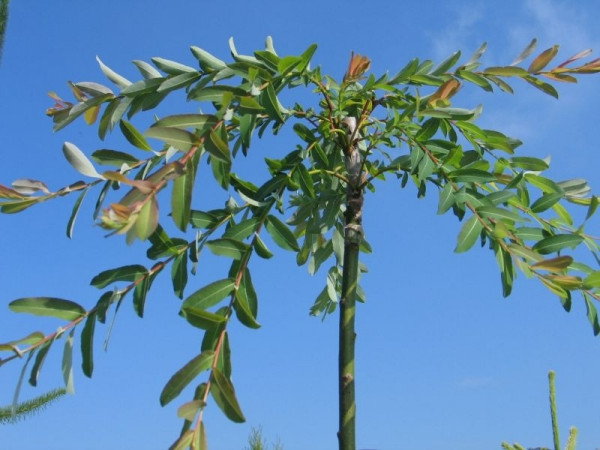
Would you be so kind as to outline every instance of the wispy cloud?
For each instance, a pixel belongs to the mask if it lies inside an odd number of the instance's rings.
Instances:
[[[463,379],[458,382],[458,387],[465,389],[476,389],[485,387],[493,385],[495,381],[492,377],[469,377]]]
[[[433,51],[433,57],[438,60],[446,57],[459,49],[466,49],[471,48],[475,49],[474,45],[478,45],[473,43],[476,31],[481,21],[485,17],[483,3],[473,3],[463,5],[456,9],[450,11],[449,15],[451,19],[448,26],[441,30],[434,33],[428,33],[428,37],[431,39]]]
[[[542,45],[548,46],[559,43],[565,51],[575,53],[591,46],[598,47],[597,24],[594,17],[591,17],[589,10],[584,4],[553,0],[524,0],[523,5],[523,13],[515,24],[510,28],[509,36],[512,45],[523,47],[532,37],[537,37]],[[569,56],[565,54],[565,59]]]

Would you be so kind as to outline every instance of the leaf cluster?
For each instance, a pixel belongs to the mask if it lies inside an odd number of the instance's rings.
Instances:
[[[72,301],[50,297],[22,298],[8,305],[14,311],[54,317],[68,322],[59,331],[46,335],[40,331],[0,346],[0,351],[13,352],[2,363],[28,355],[28,361],[35,356],[30,382],[34,386],[50,347],[69,330],[62,361],[66,384],[72,383],[71,359],[74,331],[81,324],[82,372],[92,377],[96,323],[105,324],[110,308],[116,313],[130,292],[135,313],[143,317],[146,300],[155,278],[169,266],[174,295],[182,299],[180,315],[189,325],[204,331],[201,349],[168,380],[159,398],[163,406],[174,400],[191,384],[196,384],[193,396],[177,410],[185,425],[172,448],[207,448],[203,416],[209,395],[232,422],[245,421],[233,387],[228,326],[233,317],[248,328],[258,328],[258,297],[251,278],[250,257],[272,258],[271,244],[296,254],[296,261],[314,274],[328,262],[326,281],[310,312],[324,317],[335,310],[340,300],[347,227],[348,191],[375,192],[378,183],[390,177],[404,187],[413,185],[419,198],[434,190],[439,197],[438,215],[451,211],[461,223],[455,252],[465,252],[479,242],[491,249],[499,265],[503,295],[510,295],[517,270],[542,282],[570,311],[573,291],[582,294],[595,335],[600,333],[595,301],[600,300],[600,270],[576,259],[573,249],[584,244],[599,264],[598,240],[584,231],[600,203],[584,180],[554,181],[542,175],[549,167],[549,161],[515,154],[521,142],[498,131],[480,128],[475,122],[483,109],[454,107],[454,97],[464,85],[513,93],[510,81],[518,78],[556,98],[556,89],[545,80],[573,82],[576,76],[600,71],[598,59],[573,68],[569,66],[588,54],[583,51],[550,70],[545,69],[558,52],[556,46],[539,54],[526,69],[518,66],[535,48],[534,40],[510,66],[481,68],[479,60],[486,47],[482,46],[468,61],[460,63],[460,51],[439,64],[414,59],[395,75],[367,75],[371,61],[355,54],[341,83],[309,65],[317,46],[312,45],[298,56],[279,56],[268,38],[265,49],[241,56],[230,39],[231,62],[224,61],[198,47],[191,48],[195,66],[156,57],[149,62],[133,61],[142,79],[131,82],[98,59],[101,70],[117,90],[92,82],[69,83],[76,102],[68,102],[53,94],[56,104],[47,111],[58,131],[81,116],[90,124],[97,123],[100,140],[117,129],[132,147],[126,151],[101,148],[89,154],[68,142],[63,145],[64,156],[77,172],[92,181],[79,181],[54,192],[39,180],[18,179],[9,187],[0,184],[0,212],[17,213],[37,203],[78,192],[66,232],[71,238],[78,212],[88,192],[99,187],[93,219],[111,234],[125,235],[126,242],[145,241],[151,265],[133,264],[105,270],[92,279],[91,284],[102,291],[94,307],[88,309]],[[235,173],[234,164],[249,153],[253,141],[267,133],[277,134],[288,122],[299,141],[289,153],[265,159],[269,176],[258,186]],[[183,90],[188,100],[198,105],[198,112],[157,117],[148,130],[138,131],[132,120],[137,114],[156,108],[170,93]],[[230,260],[229,273],[185,296],[189,275],[195,273],[202,250]],[[193,207],[193,197],[199,188],[199,163],[206,163],[224,195],[223,208],[204,210]],[[319,98],[317,107],[284,106],[279,98],[284,91],[302,86]],[[564,204],[586,208],[584,220],[577,225]],[[371,247],[361,234],[360,251],[371,252]],[[124,184],[127,192],[118,199],[109,200]],[[365,294],[358,285],[357,299],[365,301]],[[349,162],[356,149],[360,159]]]

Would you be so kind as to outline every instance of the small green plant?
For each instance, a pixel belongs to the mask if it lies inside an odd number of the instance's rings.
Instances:
[[[553,435],[554,450],[560,450],[561,446],[560,445],[559,430],[558,426],[556,402],[555,381],[555,371],[550,371],[548,376],[549,378],[550,402],[551,415]],[[571,427],[569,431],[569,435],[567,443],[566,450],[575,450],[578,431],[576,427]],[[526,450],[524,447],[517,443],[513,445],[503,442],[501,447],[505,450]],[[531,450],[551,450],[545,447],[539,447],[534,449],[528,449]]]
[[[270,450],[268,449],[277,450],[284,450],[283,444],[281,443],[279,439],[271,446],[268,446],[267,442],[263,435],[262,427],[253,427],[251,430],[250,435],[248,439],[248,446],[243,450]]]
[[[50,404],[67,393],[67,390],[63,388],[58,388],[34,398],[20,403],[13,402],[11,406],[0,407],[0,424],[6,424],[18,422],[20,420],[28,417],[42,410]]]

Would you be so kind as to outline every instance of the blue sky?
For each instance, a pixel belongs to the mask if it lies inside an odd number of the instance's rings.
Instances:
[[[547,398],[547,372],[556,369],[561,431],[564,439],[571,424],[580,428],[579,449],[600,447],[600,384],[600,341],[592,336],[583,301],[577,297],[570,315],[564,312],[558,299],[532,280],[519,275],[512,296],[503,300],[496,263],[490,250],[475,248],[465,254],[453,254],[460,225],[453,216],[436,216],[437,193],[419,201],[411,188],[402,190],[392,180],[366,199],[365,231],[375,253],[363,259],[371,271],[362,279],[368,302],[358,308],[357,329],[358,449],[497,449],[504,440],[533,447],[552,445]],[[314,41],[320,45],[313,62],[335,76],[342,77],[351,50],[371,57],[373,73],[396,72],[412,57],[442,59],[459,48],[467,56],[486,40],[490,48],[482,60],[487,65],[509,64],[534,36],[540,40],[539,50],[561,43],[560,59],[587,48],[600,49],[597,27],[600,4],[594,1],[535,0],[492,2],[458,0],[441,2],[344,1],[170,2],[125,1],[83,2],[57,0],[51,3],[12,2],[0,74],[1,184],[25,177],[44,180],[53,190],[81,178],[62,157],[62,142],[71,141],[87,152],[126,145],[116,133],[101,144],[94,129],[79,122],[54,135],[44,110],[52,104],[47,91],[68,97],[67,80],[105,82],[94,56],[134,80],[138,73],[130,61],[160,56],[193,65],[189,45],[198,45],[225,59],[228,55],[227,38],[234,36],[240,53],[262,48],[266,35],[272,35],[279,53],[299,53]],[[230,330],[236,391],[248,422],[240,426],[227,421],[213,403],[204,413],[211,450],[243,449],[251,426],[260,426],[269,440],[280,439],[288,450],[337,448],[337,318],[317,319],[307,313],[325,281],[325,270],[312,277],[296,266],[294,254],[281,251],[270,261],[253,260],[253,278],[259,294],[259,331],[253,331],[236,324]],[[190,393],[165,408],[159,407],[158,394],[173,372],[195,355],[202,335],[178,317],[179,301],[173,295],[167,275],[155,282],[143,321],[137,318],[126,300],[119,313],[106,354],[101,347],[107,326],[96,327],[95,375],[91,381],[76,370],[75,395],[67,397],[27,421],[0,428],[1,447],[9,449],[161,449],[169,446],[181,426],[175,410]],[[0,342],[5,342],[37,329],[51,333],[61,323],[10,313],[4,304],[23,296],[49,295],[71,299],[91,307],[101,294],[88,281],[101,270],[144,261],[145,245],[124,246],[121,237],[107,238],[91,219],[94,200],[91,196],[80,213],[73,240],[66,239],[65,228],[75,198],[63,198],[16,215],[0,217]],[[597,138],[600,77],[588,76],[577,85],[559,85],[559,102],[517,81],[514,96],[463,88],[460,107],[486,106],[479,123],[522,139],[521,155],[553,156],[549,175],[556,180],[583,177],[599,192],[600,147]],[[61,341],[48,357],[38,389],[24,388],[22,398],[28,398],[60,385]],[[187,294],[226,273],[225,263],[203,255],[198,275],[189,282]],[[0,369],[0,405],[10,404],[21,364],[7,364]],[[257,159],[287,153],[295,143],[287,138],[254,142]],[[171,102],[172,112],[188,111],[193,105]],[[210,203],[212,187],[198,195]],[[596,218],[589,232],[600,232]]]

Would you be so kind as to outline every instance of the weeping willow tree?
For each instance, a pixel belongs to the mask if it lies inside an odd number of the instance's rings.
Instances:
[[[498,263],[503,296],[510,295],[517,272],[543,283],[569,312],[575,292],[581,294],[594,334],[600,333],[596,304],[600,299],[599,240],[585,231],[600,202],[583,179],[556,182],[543,175],[550,162],[516,153],[522,142],[499,131],[477,126],[482,107],[465,108],[454,105],[459,90],[469,88],[513,93],[512,81],[520,81],[556,98],[559,94],[551,82],[576,82],[576,76],[600,72],[600,60],[579,63],[590,52],[584,51],[548,69],[558,52],[558,45],[543,51],[525,68],[520,64],[535,51],[535,40],[509,65],[482,68],[484,45],[465,61],[458,51],[436,66],[433,61],[413,59],[395,74],[369,75],[370,59],[353,53],[344,76],[338,79],[310,65],[317,46],[313,44],[299,55],[279,56],[269,38],[265,49],[242,56],[230,39],[231,61],[226,62],[200,48],[192,46],[193,66],[157,57],[148,62],[134,60],[142,78],[131,82],[98,59],[102,72],[117,88],[93,82],[69,83],[75,101],[67,101],[53,94],[56,104],[47,111],[58,131],[79,117],[97,126],[100,140],[113,130],[121,131],[130,146],[123,150],[98,149],[89,155],[69,141],[62,146],[65,158],[84,179],[52,192],[42,180],[18,179],[9,187],[0,184],[0,212],[14,214],[39,203],[67,195],[77,196],[66,230],[70,238],[80,206],[90,193],[98,189],[94,218],[111,235],[146,242],[148,262],[110,268],[96,275],[90,283],[102,292],[90,306],[55,297],[24,297],[8,304],[13,312],[56,317],[65,321],[58,333],[35,332],[0,346],[0,351],[14,353],[0,361],[33,360],[30,383],[35,384],[49,350],[61,337],[66,337],[63,361],[71,362],[75,332],[79,330],[83,374],[92,377],[95,329],[129,297],[136,314],[143,318],[146,299],[157,276],[170,276],[175,295],[183,300],[179,313],[183,323],[204,331],[198,351],[168,380],[158,398],[164,406],[186,392],[189,398],[178,409],[184,425],[172,448],[206,449],[207,435],[203,418],[211,399],[232,422],[246,421],[233,386],[229,326],[234,319],[252,330],[258,328],[258,296],[251,278],[252,258],[272,259],[274,246],[294,253],[299,266],[307,265],[311,275],[328,264],[325,285],[310,310],[314,316],[339,313],[339,450],[356,449],[355,315],[357,302],[365,299],[359,276],[367,271],[359,256],[372,251],[363,231],[363,205],[386,180],[415,190],[417,196],[438,195],[437,215],[452,212],[461,223],[455,252],[466,252],[478,243],[488,247]],[[257,185],[236,171],[265,134],[276,134],[286,126],[294,131],[298,144],[290,151],[265,158],[268,176]],[[224,276],[183,294],[204,250],[231,262]],[[138,118],[179,89],[203,112]],[[201,207],[192,201],[208,182],[220,186],[222,198],[203,199],[211,204]],[[304,89],[307,104],[283,105],[283,94],[292,89]],[[567,207],[583,208],[583,222],[576,224]],[[212,175],[198,178],[199,163],[209,164]],[[573,249],[586,247],[593,256],[589,262]],[[72,381],[72,367],[62,364],[67,386]],[[142,125],[130,122],[135,115]]]

